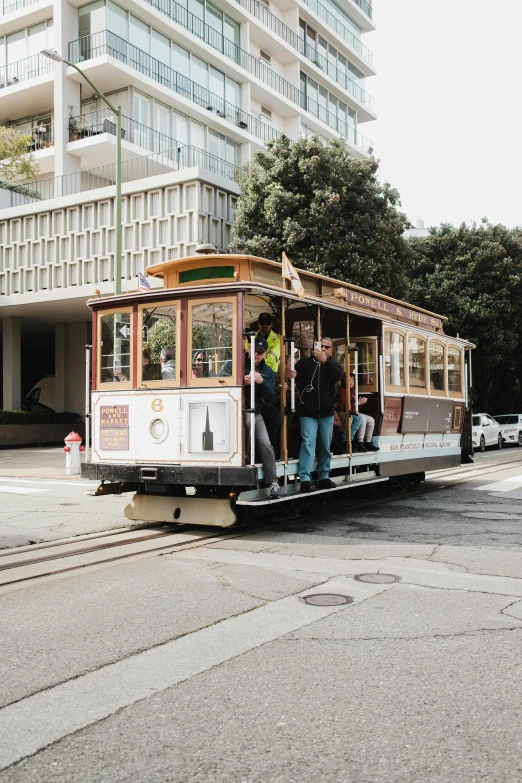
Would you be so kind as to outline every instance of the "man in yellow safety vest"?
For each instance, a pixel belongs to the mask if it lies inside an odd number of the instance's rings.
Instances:
[[[270,313],[266,312],[260,314],[258,321],[259,330],[256,333],[256,337],[261,336],[268,342],[268,351],[264,361],[276,374],[278,372],[280,360],[280,336],[272,330],[273,318]]]

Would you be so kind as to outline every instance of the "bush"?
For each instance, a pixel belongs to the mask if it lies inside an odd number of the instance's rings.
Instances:
[[[8,182],[4,180],[0,180],[0,188],[14,192],[33,199],[42,200],[42,194],[30,186],[24,184],[14,183]]]
[[[62,423],[79,424],[83,422],[83,417],[77,413],[67,412],[58,412],[42,410],[34,411],[12,410],[0,410],[0,425],[5,424],[15,425],[32,424],[58,424]]]

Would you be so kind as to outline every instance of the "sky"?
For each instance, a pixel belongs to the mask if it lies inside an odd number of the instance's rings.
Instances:
[[[378,29],[363,36],[363,41],[373,53],[378,75],[367,79],[366,89],[373,98],[378,120],[360,125],[360,131],[374,142],[375,156],[380,159],[379,179],[390,183],[401,195],[402,209],[413,223],[421,217],[427,227],[445,222],[456,224],[486,218],[492,223],[502,223],[511,227],[522,224],[522,148],[521,137],[522,103],[522,0],[373,0],[374,19]]]

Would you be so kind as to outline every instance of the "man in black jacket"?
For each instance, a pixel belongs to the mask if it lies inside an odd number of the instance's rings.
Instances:
[[[301,445],[299,457],[299,472],[301,484],[300,492],[311,492],[316,489],[311,480],[311,476],[317,451],[317,459],[318,489],[324,489],[337,486],[329,478],[331,458],[330,449],[333,430],[333,416],[337,385],[343,374],[343,367],[332,359],[332,339],[325,337],[321,339],[321,350],[313,350],[313,355],[296,362],[296,382],[300,392],[300,396],[298,409],[301,434]]]
[[[249,408],[250,401],[250,384],[255,383],[255,445],[263,463],[264,479],[270,486],[270,499],[280,498],[280,489],[278,481],[275,456],[261,411],[263,404],[273,404],[276,400],[276,391],[275,374],[265,361],[268,349],[268,344],[265,338],[257,336],[255,340],[255,371],[252,379],[251,374],[251,344],[245,354],[245,374],[244,378],[246,403]],[[232,374],[232,363],[230,359],[223,366],[218,375],[222,376]],[[247,413],[245,417],[245,426],[247,442],[250,440],[251,415]]]

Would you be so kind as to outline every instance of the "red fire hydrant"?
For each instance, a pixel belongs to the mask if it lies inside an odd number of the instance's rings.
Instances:
[[[79,475],[81,470],[81,453],[85,452],[85,447],[81,445],[82,443],[82,439],[77,432],[72,431],[64,440],[65,444],[64,451],[66,455],[66,475]]]

